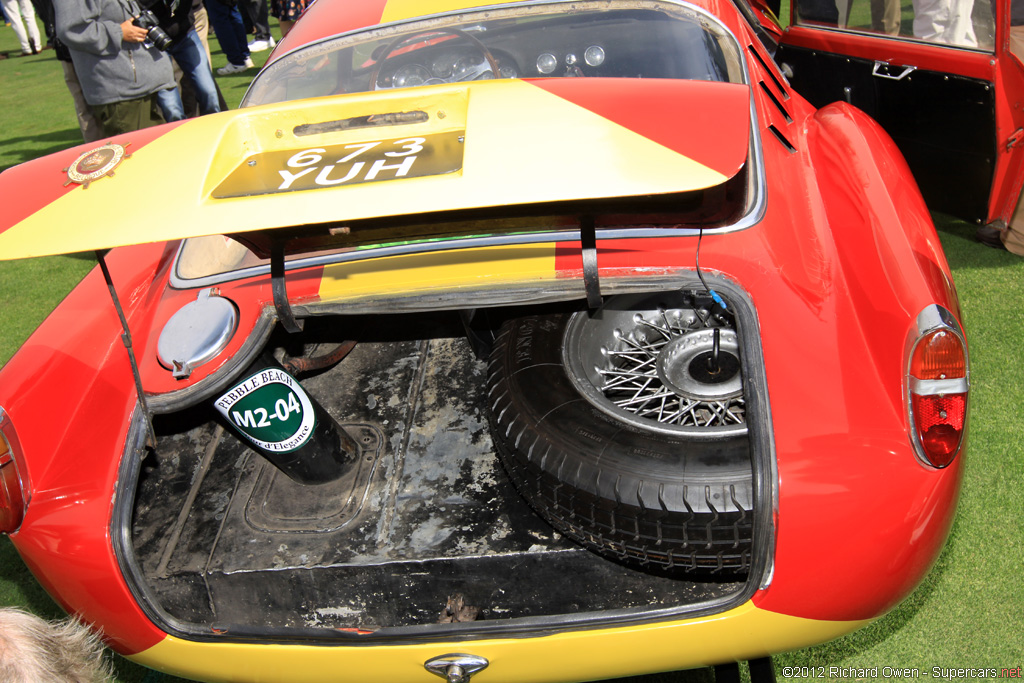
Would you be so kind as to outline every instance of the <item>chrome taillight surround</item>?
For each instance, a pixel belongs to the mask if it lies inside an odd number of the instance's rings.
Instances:
[[[24,517],[30,498],[30,489],[27,474],[24,467],[24,461],[21,446],[7,412],[0,406],[0,533],[13,533],[19,528]]]
[[[918,315],[908,335],[905,353],[905,398],[908,414],[911,440],[918,458],[924,466],[939,469],[949,467],[962,449],[966,432],[969,403],[970,373],[967,345],[963,329],[950,311],[938,304],[926,306]],[[950,370],[945,373],[940,365],[926,374],[915,370],[915,357],[929,352],[920,348],[922,344],[930,344],[935,340],[952,349]]]

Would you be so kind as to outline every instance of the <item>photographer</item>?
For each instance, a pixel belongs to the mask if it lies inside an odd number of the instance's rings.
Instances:
[[[171,60],[165,52],[145,44],[150,31],[133,23],[140,10],[133,0],[54,0],[57,36],[68,47],[85,97],[105,136],[109,136],[158,124],[164,121],[157,102],[157,95],[161,90],[175,89]]]
[[[201,115],[221,111],[220,100],[206,51],[195,29],[195,3],[190,0],[139,0],[144,10],[136,22],[150,29],[149,40],[158,48],[166,51],[170,54],[192,86]],[[175,91],[161,91],[158,98],[165,120],[172,121],[183,119],[186,115],[179,92]]]

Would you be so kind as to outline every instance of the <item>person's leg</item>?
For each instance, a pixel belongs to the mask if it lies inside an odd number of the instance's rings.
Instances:
[[[65,81],[73,99],[79,126],[84,142],[93,142],[103,137],[101,128],[85,100],[77,75],[71,62],[60,61],[63,69]]]
[[[235,8],[226,6],[219,0],[210,0],[206,5],[210,21],[214,28],[218,40],[230,64],[236,67],[246,67],[246,63],[249,59],[248,48],[240,14]]]
[[[145,128],[164,123],[159,107],[156,101],[156,93],[148,96],[131,100],[103,105],[91,105],[93,113],[102,128],[104,136],[108,137]]]
[[[256,37],[258,39],[272,41],[269,23],[269,14],[267,0],[249,0],[250,4],[256,8],[253,17],[253,21]]]
[[[212,64],[212,55],[209,46],[208,36],[209,30],[209,17],[208,12],[204,6],[200,6],[195,12],[194,30],[196,31],[206,55],[208,63]]]
[[[901,23],[900,8],[899,0],[870,0],[870,7],[873,31],[890,35],[898,35],[900,30]]]
[[[27,35],[32,46],[32,51],[37,54],[41,51],[43,45],[37,23],[36,18],[36,12],[31,0],[20,0],[19,4],[21,12],[26,28]]]
[[[252,41],[248,45],[251,52],[261,51],[275,47],[275,42],[270,32],[269,21],[269,15],[266,0],[241,0],[239,6],[246,21],[246,27],[252,37]]]
[[[159,90],[155,94],[157,103],[163,116],[164,120],[168,122],[181,120],[186,118],[182,101],[177,87]]]
[[[186,77],[191,81],[199,108],[201,114],[215,113],[220,111],[216,86],[213,79],[211,68],[200,40],[195,30],[189,30],[185,36],[173,47],[171,51],[174,58],[181,67]]]
[[[195,13],[195,21],[194,28],[202,44],[208,63],[212,66],[212,57],[209,45],[208,36],[210,23],[208,12],[204,6],[200,6]],[[227,111],[229,108],[214,78],[214,84],[217,90],[219,107],[220,111]]]
[[[33,51],[26,32],[26,28],[22,20],[18,4],[18,0],[2,0],[4,12],[11,24],[21,48],[22,54],[32,54]]]
[[[253,35],[253,26],[247,0],[239,0],[235,5],[239,12],[243,22],[243,26],[248,40]]]

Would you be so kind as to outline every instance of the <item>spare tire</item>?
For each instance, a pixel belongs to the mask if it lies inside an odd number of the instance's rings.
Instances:
[[[744,416],[739,351],[730,317],[698,293],[676,293],[659,296],[634,296],[614,298],[598,312],[558,312],[514,318],[503,323],[490,357],[488,387],[491,427],[497,451],[514,484],[535,510],[560,532],[590,548],[623,560],[676,571],[738,573],[750,567],[752,530],[752,464]],[[708,366],[708,353],[714,355],[714,368]]]

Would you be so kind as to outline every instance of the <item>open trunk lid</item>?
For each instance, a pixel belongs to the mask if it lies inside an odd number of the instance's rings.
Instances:
[[[323,98],[243,109],[117,136],[101,146],[82,146],[31,161],[0,174],[0,192],[8,199],[0,210],[0,259],[8,260],[210,235],[503,206],[672,194],[704,189],[724,183],[744,166],[749,146],[750,118],[749,87],[742,84],[683,80],[580,78],[576,79],[494,80]]]

